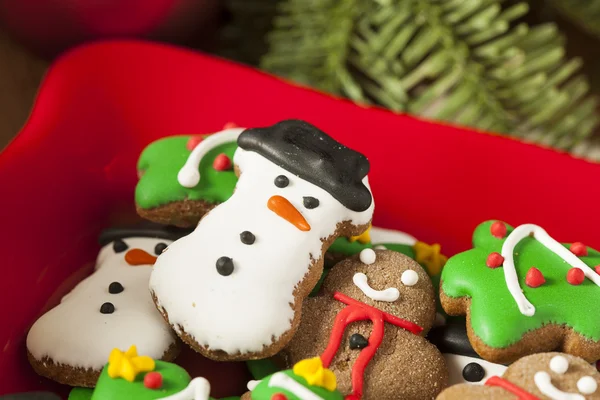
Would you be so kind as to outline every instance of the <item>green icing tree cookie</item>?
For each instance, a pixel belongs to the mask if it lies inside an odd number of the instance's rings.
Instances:
[[[199,165],[199,170],[201,178],[198,184],[191,188],[184,187],[178,181],[177,177],[180,169],[185,164],[195,145],[202,142],[202,136],[174,136],[157,140],[146,147],[139,158],[137,167],[140,178],[135,191],[135,200],[138,213],[144,218],[155,222],[186,227],[195,226],[202,216],[216,205],[228,199],[233,192],[237,179],[232,166],[233,155],[237,147],[237,143],[233,141],[218,145],[208,151],[202,158]]]
[[[591,362],[600,359],[600,314],[597,307],[600,302],[600,267],[600,253],[579,243],[563,244],[556,242],[540,227],[528,224],[513,228],[499,221],[489,221],[478,225],[473,236],[474,248],[450,258],[442,272],[440,294],[441,302],[446,312],[451,315],[467,315],[467,327],[471,344],[482,357],[492,362],[509,363],[524,355],[555,350],[581,357]]]

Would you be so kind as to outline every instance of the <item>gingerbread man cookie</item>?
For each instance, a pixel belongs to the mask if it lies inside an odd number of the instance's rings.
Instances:
[[[183,232],[177,230],[154,227],[138,229],[111,229],[104,232],[99,240],[103,246],[99,254],[94,273],[79,284],[61,300],[60,304],[46,313],[35,322],[27,335],[27,346],[29,361],[37,373],[62,383],[74,386],[92,387],[96,382],[109,354],[114,347],[127,347],[132,343],[137,343],[139,349],[153,358],[171,360],[178,354],[178,344],[175,336],[154,305],[148,287],[152,266],[158,256]]]
[[[302,303],[320,278],[323,268],[323,253],[336,237],[359,235],[369,227],[374,206],[367,179],[369,163],[365,156],[342,145],[315,127],[303,121],[288,120],[267,128],[248,129],[239,136],[234,162],[241,174],[232,197],[215,208],[202,219],[193,233],[171,245],[170,250],[161,256],[154,267],[150,284],[157,306],[181,338],[193,348],[208,357],[218,360],[243,360],[268,357],[278,352],[292,337],[299,323]],[[179,174],[180,184],[191,188],[201,179],[194,159],[190,158]]]
[[[307,299],[304,304],[302,321],[296,335],[280,355],[287,365],[312,356],[320,355],[324,366],[331,369],[337,377],[337,389],[346,395],[348,399],[432,399],[446,387],[448,377],[444,360],[438,349],[423,337],[433,324],[436,312],[433,286],[427,274],[417,262],[395,251],[365,249],[360,254],[347,259],[334,266],[325,280],[322,293],[318,296]]]
[[[600,391],[598,387],[600,383],[600,375],[595,367],[580,358],[562,353],[541,353],[524,357],[509,366],[502,376],[494,376],[488,379],[484,385],[473,385],[463,384],[451,386],[438,396],[437,400],[452,400],[456,399],[469,400],[489,399],[504,400],[585,400],[600,399]]]
[[[440,300],[445,311],[451,315],[466,315],[469,340],[477,353],[486,360],[497,363],[510,363],[522,356],[539,352],[558,350],[583,358],[591,362],[600,359],[600,315],[593,307],[600,299],[600,278],[598,266],[600,262],[600,253],[580,243],[562,244],[555,240],[543,229],[537,225],[527,224],[513,228],[500,221],[489,221],[477,226],[473,238],[474,248],[451,258],[442,271],[440,290]]]

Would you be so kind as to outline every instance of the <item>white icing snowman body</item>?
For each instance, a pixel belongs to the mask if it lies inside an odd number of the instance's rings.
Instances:
[[[482,385],[492,376],[502,376],[507,368],[505,365],[492,363],[482,359],[474,357],[456,354],[446,353],[442,353],[443,356],[446,362],[449,374],[449,385],[462,384],[462,383]],[[467,380],[464,375],[463,372],[468,364],[477,364],[484,370],[484,377],[480,380]]]
[[[102,248],[97,259],[95,272],[76,286],[71,292],[62,299],[60,304],[39,318],[30,329],[27,339],[27,349],[38,360],[48,357],[54,362],[74,367],[98,370],[103,368],[110,353],[115,348],[126,349],[135,344],[140,353],[159,360],[174,342],[175,338],[171,330],[155,307],[148,288],[152,265],[157,244],[164,243],[163,248],[172,242],[168,240],[139,237],[121,239],[128,247],[117,253],[112,242]]]
[[[213,351],[220,350],[230,354],[259,352],[290,330],[294,316],[295,291],[309,271],[309,265],[321,257],[323,241],[335,233],[338,224],[349,221],[355,225],[369,224],[373,211],[373,201],[367,210],[360,212],[349,210],[325,190],[292,174],[255,152],[237,148],[233,161],[242,173],[231,198],[208,213],[191,234],[173,243],[167,252],[161,255],[155,265],[150,281],[150,288],[155,293],[159,307],[165,311],[171,324],[178,333],[185,332],[201,346]],[[280,215],[291,212],[300,214],[311,230],[304,230]],[[216,262],[222,257],[230,258],[233,264],[233,271],[225,276],[217,271]],[[285,198],[274,211],[268,205],[276,195]],[[254,238],[253,244],[242,243],[241,232],[250,232]],[[273,182],[281,175],[288,179],[288,186],[280,187]],[[307,207],[305,201],[307,197],[319,200],[317,207]],[[369,188],[366,176],[362,182]]]

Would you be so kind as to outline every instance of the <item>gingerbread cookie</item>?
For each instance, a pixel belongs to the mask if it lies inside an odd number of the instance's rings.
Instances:
[[[180,136],[167,137],[156,141],[147,146],[141,154],[137,165],[139,178],[135,193],[136,208],[139,215],[144,218],[155,222],[183,227],[194,227],[203,215],[215,206],[230,197],[237,181],[231,160],[237,147],[236,139],[243,130],[242,128],[230,128],[210,135]],[[179,171],[188,160],[195,163],[201,178],[196,184],[189,187],[180,185],[177,178]]]
[[[473,238],[474,248],[451,258],[443,269],[440,296],[442,305],[449,315],[467,315],[467,331],[472,346],[481,357],[494,363],[509,363],[524,355],[545,351],[558,350],[581,357],[591,362],[600,359],[600,316],[591,305],[600,301],[600,275],[597,267],[600,263],[600,253],[579,243],[563,244],[558,242],[539,226],[528,224],[513,228],[500,221],[489,221],[477,226]]]
[[[492,363],[482,359],[479,356],[473,349],[468,339],[465,324],[454,322],[435,327],[427,334],[427,339],[438,347],[445,359],[449,374],[449,385],[465,383],[476,384],[484,384],[490,377],[503,374],[507,367],[505,365]]]
[[[33,324],[27,336],[27,345],[29,361],[38,374],[65,384],[88,387],[95,384],[110,352],[115,346],[127,347],[132,343],[137,343],[141,351],[156,358],[172,359],[178,354],[178,345],[175,336],[155,307],[148,289],[148,284],[153,263],[172,241],[181,236],[181,231],[156,227],[137,229],[113,229],[105,231],[101,237],[102,248],[98,257],[94,273],[79,284],[61,300],[60,304],[46,313]]]
[[[433,399],[446,385],[448,378],[444,360],[437,348],[423,337],[432,326],[435,318],[435,293],[428,275],[418,263],[404,255],[393,251],[365,249],[360,254],[347,259],[334,266],[324,282],[322,294],[304,301],[302,321],[296,335],[280,355],[288,366],[300,360],[320,354],[324,366],[331,369],[337,377],[339,390],[350,399]]]
[[[437,400],[452,400],[456,399],[467,400],[492,399],[501,400],[587,400],[600,399],[600,391],[598,387],[600,383],[600,375],[594,367],[581,358],[562,353],[542,353],[524,357],[508,367],[502,376],[494,376],[487,380],[484,385],[471,385],[463,384],[452,386],[447,389],[438,396]]]
[[[193,348],[209,358],[220,360],[242,360],[268,357],[279,351],[291,338],[299,323],[302,302],[316,284],[323,270],[323,253],[336,237],[357,235],[366,230],[371,220],[374,206],[367,179],[370,164],[363,155],[340,144],[315,127],[303,121],[288,120],[267,128],[248,129],[240,135],[234,161],[241,174],[234,193],[230,199],[215,208],[202,219],[193,233],[171,245],[170,250],[160,257],[152,273],[150,284],[157,305],[179,336]],[[191,161],[178,174],[182,185],[194,186],[199,178],[195,164]]]

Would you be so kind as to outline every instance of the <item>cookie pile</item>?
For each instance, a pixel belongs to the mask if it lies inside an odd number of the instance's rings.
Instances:
[[[514,228],[500,221],[485,222],[474,231],[474,249],[447,259],[438,244],[428,245],[405,233],[371,226],[375,203],[368,183],[369,161],[364,155],[343,145],[309,123],[289,119],[269,127],[245,129],[230,125],[210,136],[171,136],[148,145],[138,161],[139,180],[135,194],[136,209],[151,225],[109,230],[101,236],[102,247],[94,272],[33,325],[27,339],[29,361],[38,374],[65,384],[95,389],[74,389],[71,399],[210,399],[210,382],[201,377],[193,378],[172,362],[184,345],[215,361],[246,361],[256,380],[249,382],[243,400],[394,399],[600,399],[600,376],[591,363],[600,358],[600,315],[594,310],[600,295],[600,254],[580,243],[564,245],[551,238],[540,226],[524,225]]]

